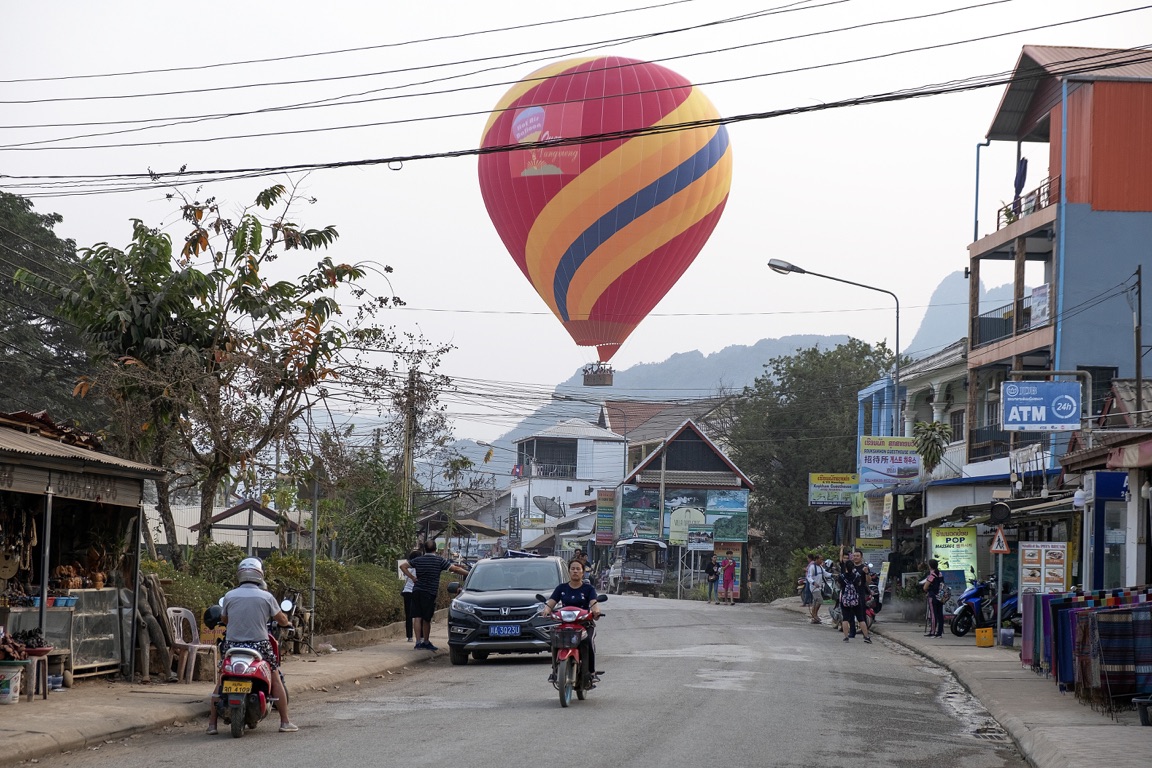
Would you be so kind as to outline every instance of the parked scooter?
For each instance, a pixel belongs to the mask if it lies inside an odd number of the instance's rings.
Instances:
[[[245,727],[255,729],[276,703],[277,699],[272,697],[272,674],[279,674],[283,685],[283,674],[278,670],[274,670],[257,650],[238,647],[223,651],[224,637],[219,637],[217,642],[222,658],[220,669],[220,694],[213,694],[213,704],[216,708],[218,716],[230,725],[230,733],[235,739],[243,736]],[[221,623],[222,608],[217,605],[206,609],[203,618],[206,628],[213,629]],[[273,630],[274,623],[270,623],[268,638],[278,663],[280,659],[279,644]],[[286,613],[292,610],[292,602],[284,599],[279,606]]]
[[[954,611],[950,623],[950,631],[961,638],[974,628],[994,628],[1003,624],[997,619],[996,578],[994,573],[985,580],[970,579],[970,586],[957,600],[957,607]],[[1020,622],[1018,603],[1018,596],[1013,592],[1007,592],[1002,598],[1004,622],[1010,623],[1017,628]]]
[[[588,691],[593,688],[592,678],[594,671],[588,668],[588,659],[581,656],[581,645],[588,636],[590,627],[595,621],[591,612],[586,609],[573,606],[557,606],[551,614],[558,619],[558,623],[552,627],[551,644],[553,679],[553,686],[558,690],[561,707],[568,707],[574,691],[578,700],[584,700]],[[607,601],[607,595],[598,595],[596,601],[602,603]],[[548,599],[543,595],[536,595],[537,600],[543,603]]]

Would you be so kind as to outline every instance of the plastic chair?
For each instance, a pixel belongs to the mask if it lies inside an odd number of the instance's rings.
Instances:
[[[218,647],[213,643],[201,643],[199,636],[199,625],[190,609],[169,606],[167,613],[173,631],[174,649],[178,658],[177,677],[187,684],[192,682],[196,658],[201,651],[206,651],[211,654],[214,672],[219,666]]]

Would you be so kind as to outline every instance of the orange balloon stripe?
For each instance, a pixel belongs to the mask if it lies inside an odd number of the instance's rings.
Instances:
[[[601,217],[690,157],[710,140],[715,131],[689,131],[687,146],[683,134],[634,137],[585,170],[562,189],[537,216],[525,244],[525,258],[529,279],[553,312],[560,313],[552,286],[552,280],[559,262],[573,241]],[[694,91],[682,104],[653,125],[669,125],[716,116],[715,109],[702,93]],[[668,136],[678,136],[681,141],[669,141]]]
[[[570,319],[589,317],[602,292],[635,264],[707,216],[727,199],[730,189],[732,154],[730,145],[718,163],[709,171],[683,190],[627,225],[585,260],[571,282],[566,300]],[[682,208],[683,212],[677,215],[669,209]]]
[[[599,57],[587,57],[566,60],[549,65],[535,71],[513,86],[498,103],[490,115],[482,133],[481,146],[489,146],[488,134],[496,120],[500,118],[511,105],[530,91],[546,83],[548,78],[554,77],[587,62],[595,60]],[[505,136],[503,140],[492,142],[492,146],[504,145],[509,143],[510,138]]]

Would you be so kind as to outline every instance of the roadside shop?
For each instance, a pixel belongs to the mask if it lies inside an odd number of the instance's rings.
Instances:
[[[49,647],[49,671],[57,671],[65,678],[132,672],[137,590],[122,588],[137,582],[142,499],[145,481],[163,478],[163,470],[103,453],[95,436],[55,424],[45,414],[0,414],[0,578],[4,587],[0,600],[0,627],[6,635],[21,637],[38,630]]]

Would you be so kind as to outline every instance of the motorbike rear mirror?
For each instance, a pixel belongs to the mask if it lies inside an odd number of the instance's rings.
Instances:
[[[601,602],[605,602],[608,600],[608,596],[604,594],[599,594],[596,599],[598,603]]]
[[[219,606],[223,607],[224,603],[224,599],[222,596],[218,601],[218,603],[217,603]]]
[[[280,607],[283,612],[288,613],[293,609],[294,605],[292,601],[286,598],[280,602]]]
[[[547,599],[544,595],[540,594],[536,594],[535,599],[540,602],[543,603],[547,601]]]

